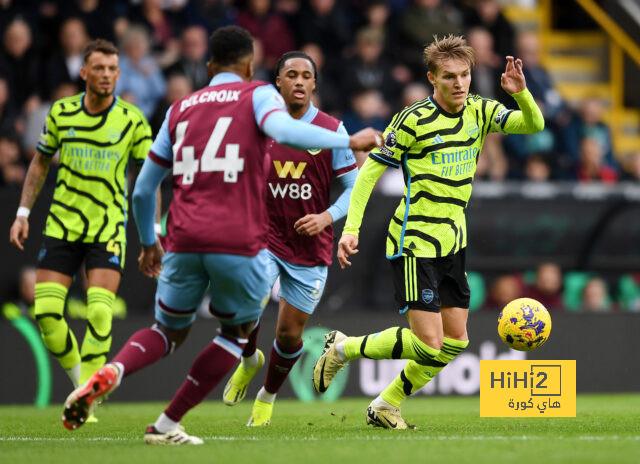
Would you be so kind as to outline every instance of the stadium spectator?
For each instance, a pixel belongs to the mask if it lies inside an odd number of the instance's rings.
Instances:
[[[503,14],[498,0],[475,0],[477,1],[471,2],[472,6],[463,6],[464,23],[466,28],[470,29],[479,26],[487,29],[492,36],[495,49],[499,56],[513,55],[514,50],[515,32],[513,27]],[[520,55],[523,60],[526,70],[531,64]]]
[[[483,308],[487,310],[499,310],[505,307],[509,302],[522,296],[523,290],[523,284],[521,278],[512,274],[506,274],[498,277],[492,284],[490,288],[488,297]]]
[[[117,2],[105,0],[70,0],[63,3],[64,7],[60,7],[60,12],[65,18],[74,17],[80,18],[84,24],[88,32],[91,39],[100,39],[112,40],[115,38],[114,31],[114,25],[117,19],[116,8]]]
[[[640,151],[638,151],[629,155],[625,158],[624,163],[625,170],[622,179],[629,181],[640,181]]]
[[[69,18],[64,21],[59,34],[60,46],[51,56],[46,65],[47,71],[43,78],[45,86],[42,98],[49,99],[57,87],[62,83],[71,83],[80,88],[84,84],[80,75],[80,70],[83,64],[83,52],[89,40],[84,24],[79,18]]]
[[[547,156],[539,154],[535,154],[528,157],[525,162],[524,171],[524,177],[526,181],[541,182],[545,182],[551,180],[551,167]]]
[[[563,133],[560,141],[562,145],[560,149],[568,154],[572,162],[577,162],[579,158],[580,144],[585,137],[598,139],[604,151],[604,163],[609,166],[615,168],[617,167],[617,163],[614,157],[610,129],[602,120],[604,110],[602,101],[596,98],[588,98],[582,101],[578,110],[573,116]]]
[[[24,179],[25,173],[24,167],[21,163],[21,156],[20,147],[17,139],[13,136],[6,134],[0,136],[0,186],[11,187],[15,188],[21,186]]]
[[[274,71],[279,58],[282,54],[295,48],[295,38],[286,20],[277,13],[271,11],[271,0],[248,0],[246,7],[239,10],[236,20],[238,25],[248,30],[254,38],[259,40],[262,44],[264,57],[264,65],[270,72]]]
[[[536,271],[536,276],[534,284],[525,287],[523,294],[526,297],[534,299],[540,302],[549,310],[561,310],[565,309],[562,297],[562,285],[563,281],[561,268],[556,264],[551,262],[544,262],[539,265]]]
[[[254,80],[262,80],[266,82],[271,81],[272,77],[272,73],[265,67],[264,62],[264,49],[262,41],[254,38]]]
[[[297,27],[295,33],[298,44],[316,43],[321,49],[328,65],[336,67],[341,58],[343,49],[351,42],[351,32],[347,18],[340,4],[335,0],[311,0],[302,8],[297,18]]]
[[[602,278],[594,277],[588,280],[582,291],[582,299],[580,309],[586,312],[609,312],[612,308],[612,301],[608,293],[607,283]]]
[[[133,25],[141,25],[146,29],[150,36],[150,49],[156,54],[162,55],[171,54],[179,49],[179,45],[176,39],[180,34],[185,22],[180,9],[163,10],[163,0],[141,0],[138,5],[134,6],[129,12],[128,17]]]
[[[422,82],[412,82],[404,87],[401,94],[401,98],[399,107],[402,108],[407,107],[418,101],[424,100],[431,95],[430,89]]]
[[[16,112],[10,103],[9,87],[7,79],[0,74],[0,133],[11,132],[15,130],[15,124],[17,116]]]
[[[640,272],[632,272],[622,275],[618,283],[618,303],[622,309],[626,311],[640,313]]]
[[[191,83],[192,89],[199,89],[207,85],[209,81],[206,67],[207,55],[207,30],[203,27],[198,25],[186,27],[182,33],[180,45],[181,47],[180,56],[177,62],[176,62],[166,69],[164,73],[167,78],[175,74],[181,74],[187,76]]]
[[[509,171],[508,176],[512,179],[523,179],[525,172],[525,167],[528,159],[532,156],[540,156],[554,159],[554,164],[558,156],[556,152],[557,142],[555,133],[548,125],[543,130],[534,134],[515,134],[510,137],[503,138],[503,144],[509,163]],[[544,116],[547,116],[546,107],[540,100],[535,99]]]
[[[371,89],[363,89],[355,92],[351,98],[351,107],[344,115],[343,121],[346,129],[350,133],[358,131],[367,127],[372,127],[378,130],[384,130],[389,113],[389,109],[379,91]]]
[[[124,37],[120,48],[124,53],[120,58],[120,78],[117,83],[116,94],[130,93],[134,99],[131,103],[139,107],[147,118],[152,115],[157,103],[163,96],[166,90],[166,82],[157,64],[149,54],[149,37],[145,29],[139,26],[132,26]]]
[[[554,126],[559,127],[564,127],[568,122],[568,114],[565,103],[559,93],[554,87],[552,80],[548,72],[544,69],[540,63],[540,40],[538,34],[534,32],[525,31],[518,33],[516,40],[516,53],[522,59],[525,64],[524,72],[527,83],[531,93],[535,99],[541,101],[545,109],[545,121],[553,122]]]
[[[325,62],[325,55],[320,46],[315,43],[306,43],[299,49],[312,58],[316,65],[318,76],[316,89],[313,95],[318,95],[320,104],[316,105],[317,101],[314,101],[314,105],[329,113],[338,113],[348,109],[348,102],[342,95],[339,89],[338,80],[334,78],[333,70],[331,65]]]
[[[503,70],[501,66],[503,58],[494,51],[493,42],[493,38],[487,29],[482,27],[475,27],[467,32],[467,40],[476,53],[476,66],[472,69],[471,92],[487,98],[495,99],[509,107],[513,107],[514,102],[500,86],[500,77]]]
[[[579,160],[575,171],[577,179],[581,182],[599,181],[607,183],[612,183],[616,182],[618,175],[617,171],[613,168],[606,165],[604,161],[605,151],[599,139],[590,137],[586,137],[581,140],[580,145]]]
[[[383,56],[383,37],[377,29],[369,28],[359,29],[356,35],[355,48],[355,54],[346,58],[342,67],[343,72],[342,87],[343,95],[351,95],[359,90],[366,89],[377,90],[381,92],[385,101],[394,106],[400,94],[400,85],[393,77],[391,64]]]
[[[68,97],[78,93],[79,89],[74,83],[63,81],[54,89],[51,100],[40,102],[38,106],[30,113],[24,116],[24,129],[21,138],[21,144],[23,149],[30,161],[39,140],[42,130],[42,128],[46,121],[46,118],[52,103],[62,98]]]
[[[460,33],[462,29],[462,18],[458,11],[447,3],[440,0],[415,0],[399,15],[394,25],[396,36],[394,47],[396,51],[396,60],[408,66],[412,73],[414,79],[424,78],[425,70],[421,52],[425,46],[431,43],[434,35],[443,36]]]
[[[474,178],[495,181],[501,181],[506,178],[509,168],[509,163],[503,147],[503,140],[506,138],[500,133],[494,132],[486,135],[482,153],[477,160],[476,172]],[[511,137],[516,137],[520,134],[512,134]]]
[[[33,45],[31,29],[27,22],[21,19],[16,19],[8,25],[3,38],[4,50],[0,57],[0,71],[6,76],[9,87],[9,96],[11,104],[16,110],[29,112],[39,103],[37,92],[39,80],[37,55]]]
[[[186,97],[194,91],[191,81],[187,76],[180,74],[174,74],[167,80],[167,88],[165,96],[158,104],[152,116],[149,121],[152,129],[153,136],[156,136],[165,118],[167,112],[171,105],[176,101]]]

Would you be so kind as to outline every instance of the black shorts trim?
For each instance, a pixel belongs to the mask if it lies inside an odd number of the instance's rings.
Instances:
[[[45,236],[38,257],[37,268],[55,271],[70,276],[75,275],[84,260],[86,271],[97,268],[104,268],[116,270],[122,274],[124,270],[124,258],[126,250],[126,243],[113,241],[98,243],[72,242]]]
[[[395,298],[401,313],[405,312],[409,309],[414,309],[439,313],[442,305],[465,308],[469,308],[470,292],[465,270],[466,258],[465,247],[456,254],[444,257],[434,258],[426,258],[403,256],[390,260],[395,291]]]

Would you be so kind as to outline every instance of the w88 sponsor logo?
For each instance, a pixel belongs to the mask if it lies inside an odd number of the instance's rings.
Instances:
[[[312,187],[310,183],[299,184],[293,183],[289,184],[287,183],[283,184],[279,183],[269,183],[269,187],[271,192],[275,198],[286,198],[307,200],[312,197]]]

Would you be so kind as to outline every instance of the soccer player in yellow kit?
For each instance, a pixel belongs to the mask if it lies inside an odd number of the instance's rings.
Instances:
[[[151,146],[151,128],[139,108],[113,95],[119,73],[117,48],[110,42],[99,39],[87,45],[81,75],[86,82],[85,92],[53,102],[26,177],[16,218],[10,230],[10,242],[21,250],[29,232],[29,212],[35,203],[46,178],[53,157],[59,150],[60,156],[56,185],[46,223],[42,247],[38,259],[35,289],[35,314],[45,345],[66,371],[75,387],[84,382],[105,362],[111,343],[112,306],[124,267],[126,240],[125,226],[127,219],[127,168],[130,160],[141,166]],[[87,329],[81,348],[63,316],[68,289],[83,260],[88,276],[87,304]]]
[[[418,102],[396,114],[384,133],[385,145],[374,149],[360,171],[353,190],[346,223],[338,247],[338,258],[342,268],[350,265],[348,258],[357,252],[358,234],[366,205],[376,181],[387,167],[402,168],[405,180],[405,193],[390,223],[385,252],[392,266],[396,300],[401,314],[406,314],[411,329],[393,327],[377,333],[359,337],[348,337],[337,330],[327,334],[324,351],[314,368],[314,386],[319,393],[325,392],[336,373],[350,360],[360,358],[409,360],[400,374],[369,406],[366,420],[369,425],[398,429],[410,428],[401,416],[400,405],[405,398],[425,385],[468,346],[467,323],[470,292],[465,271],[465,253],[467,242],[465,210],[470,198],[473,178],[484,139],[489,132],[516,133],[536,133],[544,128],[543,116],[526,86],[521,60],[508,56],[506,68],[501,77],[502,87],[517,101],[520,111],[509,110],[497,101],[469,94],[470,72],[475,60],[474,51],[461,36],[449,36],[435,41],[424,49],[424,60],[428,68],[428,78],[434,89],[433,96]]]

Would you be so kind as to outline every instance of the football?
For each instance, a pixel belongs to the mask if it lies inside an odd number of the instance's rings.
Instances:
[[[519,298],[508,303],[501,311],[498,318],[498,333],[503,342],[509,347],[521,351],[530,351],[540,347],[548,340],[551,329],[551,320],[550,315],[546,308],[539,302],[533,299],[527,298]]]

